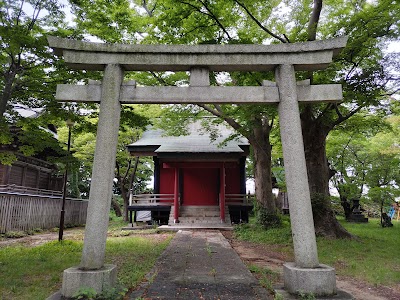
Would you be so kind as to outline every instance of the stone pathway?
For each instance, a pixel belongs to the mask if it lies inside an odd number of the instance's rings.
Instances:
[[[248,299],[272,299],[265,289],[260,286],[258,282],[246,267],[225,238],[219,231],[179,231],[158,261],[149,279],[149,284],[142,285],[140,289],[131,293],[130,300],[134,300],[141,297],[145,299],[178,299],[182,300],[209,299],[231,300]]]

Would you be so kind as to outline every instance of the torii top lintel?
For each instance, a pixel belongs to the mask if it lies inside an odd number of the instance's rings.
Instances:
[[[203,67],[213,71],[272,71],[277,65],[286,64],[292,64],[296,71],[307,71],[325,69],[337,53],[346,45],[347,37],[340,37],[326,40],[309,42],[267,45],[251,45],[247,44],[229,45],[153,45],[131,44],[113,44],[86,42],[49,36],[48,41],[50,46],[59,55],[63,55],[67,65],[74,69],[97,70],[103,70],[107,64],[116,64],[121,65],[125,71],[187,71],[194,67]]]

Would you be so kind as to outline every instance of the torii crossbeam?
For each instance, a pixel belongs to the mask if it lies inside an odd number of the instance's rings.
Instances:
[[[284,276],[285,288],[292,293],[302,291],[316,294],[334,294],[336,290],[335,272],[333,268],[319,264],[318,259],[303,143],[298,102],[340,101],[342,97],[341,85],[310,85],[308,81],[296,82],[295,71],[321,70],[327,67],[333,58],[346,44],[347,38],[343,37],[322,41],[273,45],[127,45],[90,43],[53,37],[48,37],[49,44],[59,55],[63,55],[67,65],[74,69],[97,70],[105,71],[102,82],[91,82],[87,85],[58,85],[56,97],[59,101],[94,102],[100,103],[100,111],[90,193],[82,259],[79,267],[65,270],[62,291],[63,296],[70,297],[82,286],[89,286],[100,292],[105,284],[113,284],[116,275],[115,266],[104,266],[104,260],[108,221],[108,215],[112,193],[112,182],[114,172],[121,104],[136,103],[193,103],[278,104],[281,133],[295,257],[295,263],[285,263],[284,268]],[[135,82],[123,82],[124,71],[191,71],[190,85],[186,87],[138,87]],[[264,81],[261,87],[214,87],[209,84],[208,71],[274,71],[276,82]]]

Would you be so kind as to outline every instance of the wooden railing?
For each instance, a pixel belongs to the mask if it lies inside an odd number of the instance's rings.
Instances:
[[[231,205],[248,205],[253,204],[254,198],[255,200],[255,195],[251,194],[226,194],[225,197],[225,203]]]
[[[131,206],[136,205],[160,205],[158,204],[172,205],[174,201],[174,195],[172,194],[136,194],[138,195],[133,195],[131,196],[129,205]]]
[[[0,185],[0,192],[16,193],[21,194],[39,195],[52,196],[58,196],[58,197],[62,196],[62,192],[60,191],[49,190],[33,188],[29,187],[22,186],[18,186],[13,184],[9,185]]]
[[[132,195],[129,204],[130,206],[139,205],[157,205],[162,204],[169,205],[173,205],[174,199],[174,194],[139,194],[137,195]],[[255,196],[251,194],[225,194],[225,203],[231,205],[248,205],[253,204],[253,199],[254,201]]]

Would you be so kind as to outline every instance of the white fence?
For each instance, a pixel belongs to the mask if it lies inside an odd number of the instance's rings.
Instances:
[[[26,231],[38,228],[45,229],[57,227],[59,226],[62,203],[62,198],[59,196],[52,196],[28,194],[23,194],[15,192],[8,192],[0,191],[0,233],[4,233],[10,231]],[[65,205],[65,225],[78,225],[85,224],[88,202],[84,200],[72,199],[67,199]]]

